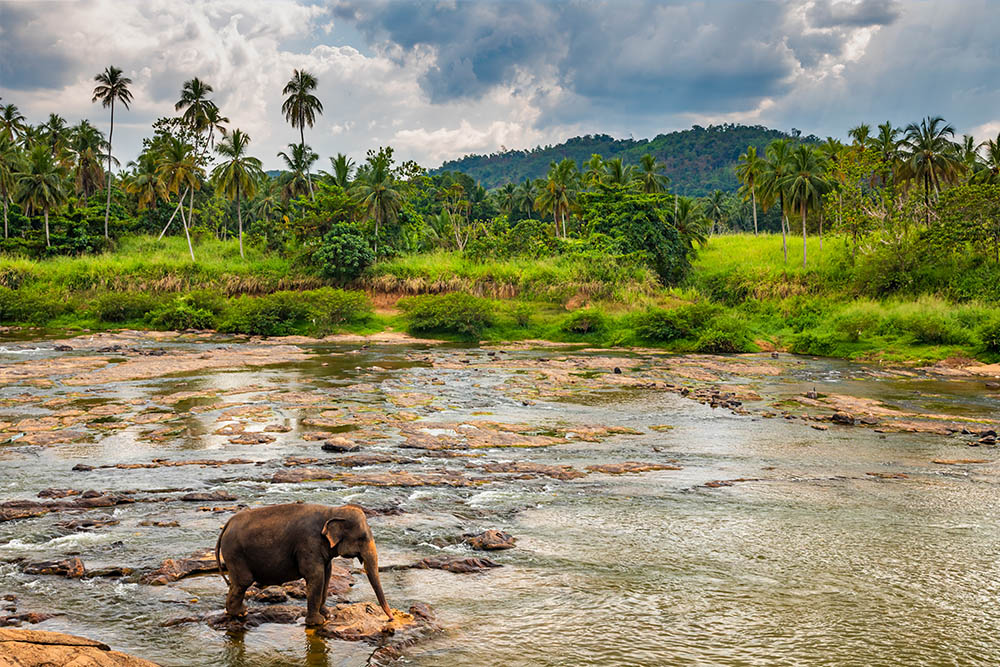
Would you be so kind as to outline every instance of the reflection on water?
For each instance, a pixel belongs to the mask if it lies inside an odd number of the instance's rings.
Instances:
[[[357,351],[326,347],[307,363],[252,371],[218,372],[103,387],[89,398],[128,400],[181,391],[219,389],[228,403],[266,401],[273,391],[325,391],[363,406],[381,404],[382,396],[361,385],[434,393],[444,411],[433,414],[434,421],[461,419],[486,410],[492,420],[620,425],[640,429],[644,434],[540,449],[486,450],[486,460],[524,460],[582,468],[597,462],[678,460],[683,469],[622,476],[593,475],[571,482],[514,479],[471,488],[345,488],[329,483],[281,485],[266,482],[284,456],[316,455],[318,443],[302,441],[299,411],[278,405],[272,420],[294,429],[272,445],[236,446],[214,432],[216,415],[205,398],[179,404],[189,435],[152,443],[133,426],[90,441],[47,448],[0,446],[2,498],[31,497],[44,487],[229,490],[245,503],[312,502],[400,506],[404,514],[371,518],[383,564],[401,564],[435,553],[470,554],[450,539],[467,532],[499,527],[518,537],[518,548],[491,556],[505,567],[466,576],[428,569],[385,572],[382,580],[393,607],[425,601],[437,611],[446,631],[405,651],[411,665],[607,665],[996,664],[1000,659],[1000,467],[996,465],[941,467],[931,459],[970,457],[964,445],[942,436],[883,435],[861,428],[820,432],[786,420],[735,416],[670,394],[636,391],[605,393],[566,403],[523,405],[502,392],[504,373],[432,369],[398,347]],[[161,628],[163,620],[221,609],[224,587],[218,576],[193,577],[162,588],[102,579],[77,581],[22,575],[15,564],[0,565],[0,593],[17,593],[19,609],[63,613],[36,627],[83,634],[166,665],[364,665],[373,647],[319,638],[299,626],[267,625],[233,636],[197,624]],[[93,533],[66,533],[57,515],[0,524],[0,560],[79,556],[91,567],[119,564],[145,569],[212,543],[227,516],[176,503],[137,503],[86,514],[121,522]],[[890,404],[976,417],[997,416],[997,401],[972,384],[925,379],[877,379],[863,366],[805,359],[783,375],[755,381],[761,395],[776,397],[812,390],[878,398]],[[239,456],[268,463],[262,466],[71,472],[73,464]],[[465,463],[431,458],[410,469],[458,468]],[[713,489],[700,486],[711,479],[758,479]],[[369,600],[372,592],[360,577],[350,598]],[[179,527],[147,528],[140,521],[177,519]],[[392,437],[364,450],[399,452]],[[905,473],[905,479],[879,479],[868,472]],[[975,458],[998,459],[994,450],[977,450]],[[0,397],[25,392],[24,386],[0,390]],[[655,424],[671,424],[669,432],[649,430]],[[56,385],[45,396],[70,393]],[[432,353],[465,355],[458,349]]]

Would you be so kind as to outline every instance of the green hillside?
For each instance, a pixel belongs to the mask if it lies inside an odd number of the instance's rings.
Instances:
[[[615,139],[608,135],[590,135],[572,138],[561,144],[525,150],[514,150],[486,155],[469,155],[457,160],[447,161],[433,173],[452,170],[464,172],[487,188],[494,188],[509,182],[518,182],[527,177],[533,179],[546,175],[550,162],[570,158],[580,165],[596,153],[601,154],[606,160],[621,157],[626,164],[636,164],[644,153],[651,153],[666,164],[673,191],[690,196],[704,196],[715,190],[735,191],[739,186],[732,168],[740,155],[751,143],[762,153],[769,142],[778,138],[795,138],[792,134],[760,126],[724,124],[706,127],[694,126],[690,129],[659,135],[651,140]],[[810,135],[805,141],[817,139]]]

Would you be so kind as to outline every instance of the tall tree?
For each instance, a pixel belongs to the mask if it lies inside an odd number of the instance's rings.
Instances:
[[[24,169],[18,176],[17,181],[20,200],[27,210],[35,213],[42,212],[44,216],[44,226],[46,241],[46,246],[50,246],[49,214],[52,209],[65,203],[67,199],[65,185],[66,171],[55,159],[47,146],[40,145],[32,149]]]
[[[758,234],[757,202],[756,195],[757,187],[763,175],[765,167],[765,161],[759,157],[755,146],[749,145],[745,153],[740,155],[736,171],[737,177],[745,188],[744,192],[749,191],[753,209],[754,234]]]
[[[297,196],[309,193],[309,188],[307,175],[311,166],[320,157],[310,147],[303,144],[289,144],[289,153],[280,152],[276,155],[284,161],[288,174],[284,183],[283,193],[286,201]]]
[[[616,158],[604,162],[604,175],[602,182],[609,185],[625,185],[631,181],[634,170],[633,166],[624,164],[622,158]]]
[[[584,165],[583,182],[584,186],[590,189],[596,188],[598,184],[602,182],[605,174],[605,165],[602,155],[594,153]]]
[[[658,161],[652,154],[646,153],[640,159],[638,167],[633,173],[635,178],[641,183],[643,191],[648,194],[662,192],[666,191],[670,182],[669,177],[665,174],[666,164]]]
[[[159,199],[168,200],[168,194],[160,174],[157,173],[156,155],[149,150],[140,155],[137,162],[129,163],[134,169],[126,182],[126,191],[135,196],[138,209],[145,210],[155,205]]]
[[[213,171],[212,175],[218,192],[227,198],[236,201],[239,235],[240,258],[244,257],[242,216],[241,211],[241,197],[255,197],[257,184],[264,176],[259,159],[247,155],[247,148],[251,138],[237,128],[223,137],[216,149],[217,153],[225,159]]]
[[[686,246],[693,249],[696,243],[703,246],[707,243],[707,222],[704,212],[698,202],[694,198],[677,196],[675,200],[675,209],[672,220],[672,224],[677,230]]]
[[[26,127],[25,118],[14,104],[0,105],[0,138],[5,138],[15,143],[23,137]]]
[[[359,170],[355,188],[356,194],[364,209],[367,219],[375,222],[374,253],[377,260],[378,255],[378,240],[380,227],[395,222],[403,203],[403,195],[397,184],[392,168],[392,149],[388,148],[377,151],[369,151],[368,159],[364,169]]]
[[[818,209],[821,205],[821,197],[830,187],[824,176],[824,167],[821,156],[812,146],[800,145],[791,154],[786,173],[783,178],[783,189],[788,195],[790,207],[799,209],[801,213],[803,241],[803,269],[807,263],[807,214],[810,209]]]
[[[935,198],[940,191],[942,183],[954,182],[962,169],[961,163],[955,158],[952,144],[950,140],[954,135],[954,128],[940,117],[927,117],[918,124],[913,122],[907,126],[902,144],[904,156],[903,173],[908,178],[922,183],[924,192],[925,224],[930,225],[930,198],[933,190]]]
[[[100,163],[100,157],[107,147],[102,133],[87,120],[83,120],[69,129],[68,147],[75,157],[74,178],[77,193],[87,199],[95,192],[105,186],[104,173]]]
[[[108,137],[107,170],[108,175],[106,180],[107,196],[106,209],[104,225],[105,239],[109,238],[108,225],[112,184],[112,143],[114,123],[114,111],[115,103],[120,102],[127,110],[132,100],[132,95],[128,87],[132,82],[130,78],[123,76],[122,70],[113,66],[109,66],[94,78],[98,85],[93,90],[92,102],[101,101],[103,107],[110,108],[110,128]]]
[[[13,140],[4,134],[0,134],[0,194],[3,200],[4,239],[8,238],[8,216],[9,202],[15,190],[18,175],[23,169],[22,165],[24,157],[22,152]]]
[[[510,218],[516,208],[517,202],[517,186],[512,183],[506,183],[498,192],[499,208]]]
[[[282,105],[282,111],[292,127],[300,129],[300,142],[304,147],[304,129],[306,125],[312,128],[318,115],[322,114],[323,106],[320,101],[312,92],[317,86],[317,78],[304,70],[295,69],[292,76],[281,93],[287,96]],[[311,181],[311,176],[307,170],[306,176],[309,188],[310,196],[314,196]]]
[[[529,178],[525,178],[525,180],[517,186],[516,199],[516,208],[523,213],[530,219],[532,219],[532,215],[535,209],[535,203],[538,198],[538,189],[533,181]]]
[[[1000,131],[995,140],[991,139],[983,142],[980,146],[981,149],[985,149],[984,164],[984,169],[976,175],[976,181],[988,184],[1000,185]]]
[[[579,173],[573,160],[566,158],[559,162],[551,161],[544,190],[538,195],[536,206],[539,210],[552,212],[558,237],[561,222],[562,236],[566,236],[566,221],[572,208],[576,205],[576,198],[579,181]],[[617,166],[621,166],[620,159]]]
[[[56,113],[50,113],[48,120],[42,126],[45,141],[48,146],[53,157],[58,158],[67,149],[69,142],[70,131],[66,121],[63,117]]]
[[[867,148],[871,138],[871,128],[869,124],[862,123],[848,131],[848,135],[854,140],[854,145],[858,146],[863,152]]]
[[[182,117],[185,122],[194,133],[199,136],[208,130],[210,125],[210,118],[213,114],[218,119],[218,109],[215,103],[207,97],[214,91],[212,86],[195,77],[183,83],[180,98],[175,104],[175,111],[185,110]]]
[[[195,147],[176,137],[168,136],[162,149],[157,153],[157,173],[163,181],[164,188],[168,194],[176,194],[180,193],[175,216],[179,210],[192,261],[195,261],[190,235],[188,222],[185,217],[183,208],[185,195],[189,193],[193,200],[195,190],[200,188],[200,177],[202,169],[199,164]],[[183,193],[180,187],[184,187]],[[169,220],[167,226],[171,225]]]
[[[716,189],[704,201],[704,209],[707,219],[712,222],[712,233],[720,233],[724,228],[729,215],[728,204],[724,193],[720,190]]]
[[[335,184],[346,190],[350,185],[355,163],[352,159],[342,153],[338,153],[336,157],[331,157],[330,159],[333,172],[333,179]]]
[[[766,194],[765,202],[769,204],[775,201],[779,203],[781,218],[784,260],[787,265],[787,246],[786,231],[788,227],[784,183],[784,177],[787,172],[792,143],[786,139],[778,139],[771,142],[766,149],[766,161],[762,186]]]

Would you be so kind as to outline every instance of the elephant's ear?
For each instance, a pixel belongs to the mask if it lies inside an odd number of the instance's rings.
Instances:
[[[328,520],[325,524],[322,533],[327,539],[331,548],[335,548],[341,537],[342,527],[341,525],[346,519],[334,517]]]

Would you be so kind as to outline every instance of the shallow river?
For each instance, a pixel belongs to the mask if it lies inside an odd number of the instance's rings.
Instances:
[[[276,365],[223,367],[102,383],[64,382],[80,368],[0,385],[0,423],[119,406],[71,426],[84,434],[70,442],[25,445],[17,434],[0,434],[0,499],[32,499],[45,487],[131,491],[166,498],[176,489],[231,492],[236,502],[141,502],[79,513],[61,512],[0,523],[0,594],[17,594],[17,610],[60,614],[33,627],[80,634],[165,665],[365,665],[373,646],[318,638],[296,625],[268,624],[234,636],[194,623],[163,628],[164,620],[222,609],[224,586],[218,575],[192,576],[166,586],[142,586],[133,577],[72,579],[23,574],[20,562],[80,557],[89,569],[121,564],[141,572],[213,544],[230,511],[204,511],[205,506],[252,505],[301,500],[402,510],[370,519],[383,565],[408,564],[428,555],[487,556],[504,566],[472,574],[420,569],[385,571],[381,578],[392,607],[428,603],[444,629],[403,652],[408,665],[994,665],[1000,660],[1000,455],[993,446],[969,447],[969,436],[878,432],[868,427],[831,425],[820,431],[803,420],[761,417],[781,401],[811,390],[875,399],[883,405],[981,420],[1000,418],[1000,401],[983,390],[983,381],[890,375],[856,364],[782,356],[779,374],[721,378],[758,392],[745,415],[700,403],[665,389],[601,383],[612,367],[587,361],[612,354],[563,349],[515,349],[498,356],[477,348],[342,344],[304,346],[305,355]],[[289,456],[336,457],[301,435],[323,429],[347,436],[360,430],[366,453],[406,454],[414,460],[350,469],[354,473],[394,471],[476,473],[469,464],[516,461],[585,468],[608,462],[672,463],[682,469],[616,475],[593,472],[572,480],[496,474],[471,487],[349,485],[333,480],[287,484],[269,481]],[[563,440],[551,446],[462,450],[476,457],[438,458],[400,447],[400,431],[377,420],[404,412],[407,420],[474,424],[478,420],[532,425]],[[7,341],[0,350],[0,366],[96,355],[124,364],[129,354],[53,350],[50,341]],[[581,386],[559,396],[534,371],[539,359],[582,359]],[[237,457],[261,464],[73,471],[73,466]],[[472,551],[457,539],[493,527],[517,537],[517,548],[487,554]],[[215,431],[229,423],[256,433],[267,424],[288,427],[269,444],[233,444]],[[132,348],[210,354],[226,341],[138,341]],[[574,425],[626,427],[640,433],[577,438]],[[83,532],[58,525],[79,517],[113,519],[120,523]],[[345,426],[302,423],[330,405],[341,407]],[[356,575],[350,600],[375,600],[365,577]],[[652,357],[621,375],[655,371],[662,357]],[[939,465],[935,458],[982,460],[977,464]],[[140,526],[150,520],[178,522],[176,527]],[[707,481],[740,479],[729,485],[706,487]],[[224,414],[246,404],[258,411]],[[706,385],[680,376],[676,385]]]

